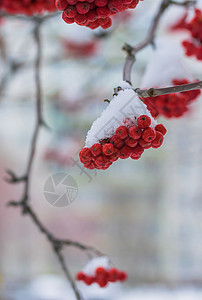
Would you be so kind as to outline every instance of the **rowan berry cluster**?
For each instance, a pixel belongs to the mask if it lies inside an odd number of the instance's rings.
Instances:
[[[197,99],[197,97],[201,94],[200,90],[191,90],[193,91],[182,92],[173,94],[163,95],[155,97],[150,97],[142,99],[145,104],[146,104],[148,109],[153,117],[155,118],[160,115],[161,115],[168,118],[176,118],[181,117],[184,113],[188,111],[189,107],[188,105],[193,101]],[[178,85],[185,84],[189,83],[189,81],[185,79],[180,80],[176,79],[172,80],[173,85]]]
[[[96,29],[100,26],[104,29],[109,28],[112,24],[111,16],[112,16],[119,12],[123,11],[127,9],[133,9],[138,5],[139,0],[56,0],[56,5],[59,10],[63,11],[62,17],[65,22],[69,24],[76,23],[81,26],[86,26],[92,29]]]
[[[91,57],[97,53],[98,48],[98,44],[97,40],[93,40],[84,42],[78,42],[71,40],[64,40],[63,43],[64,48],[68,51],[68,55],[71,55],[72,57],[81,58],[86,58]]]
[[[175,31],[187,29],[187,21],[186,21],[188,13],[186,12],[177,22],[173,24],[170,28],[171,31]]]
[[[11,14],[24,14],[30,16],[30,15],[39,14],[46,12],[52,12],[56,11],[55,0],[14,0],[16,1],[10,0],[4,0],[0,1],[0,9],[5,11]]]
[[[96,283],[101,287],[103,288],[107,286],[108,283],[112,282],[114,283],[120,281],[118,282],[122,282],[125,281],[128,277],[126,272],[117,270],[116,268],[106,269],[103,267],[98,267],[97,269],[96,267],[95,273],[94,275],[90,275],[86,274],[83,272],[78,272],[76,276],[76,279],[79,281],[83,281],[86,285],[90,285],[94,283]]]
[[[143,153],[145,149],[153,148],[157,148],[161,146],[163,142],[166,131],[165,127],[161,124],[156,125],[155,129],[150,127],[151,123],[151,118],[147,115],[141,115],[137,120],[133,120],[128,118],[123,121],[124,125],[117,128],[115,134],[111,138],[107,138],[99,141],[99,143],[93,144],[90,148],[86,147],[81,150],[79,154],[80,160],[86,168],[91,169],[100,169],[104,170],[108,168],[112,163],[119,159],[126,159],[130,157],[135,160],[139,159]]]
[[[182,42],[184,49],[185,47],[185,52],[187,56],[195,56],[198,60],[202,61],[202,10],[196,9],[195,10],[195,14],[192,20],[186,24],[186,29],[189,30],[190,33],[192,38],[191,40],[186,40]]]

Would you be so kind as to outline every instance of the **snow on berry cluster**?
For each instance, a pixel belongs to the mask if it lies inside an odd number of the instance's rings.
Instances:
[[[106,257],[98,257],[100,258],[95,258],[90,261],[84,269],[83,271],[77,273],[76,278],[79,281],[83,281],[86,285],[90,285],[94,283],[96,283],[102,288],[106,287],[109,283],[122,282],[126,280],[128,276],[126,272],[117,270],[116,268],[111,268],[110,265],[109,259]]]
[[[0,1],[0,9],[5,11],[11,14],[22,14],[29,15],[40,14],[46,12],[52,12],[56,11],[55,0],[4,0]]]
[[[162,145],[166,131],[165,127],[161,124],[157,124],[146,107],[146,106],[138,97],[132,89],[126,89],[118,92],[111,101],[108,107],[102,114],[93,124],[87,135],[85,147],[79,153],[80,160],[87,169],[99,169],[106,170],[114,162],[120,159],[126,159],[130,157],[134,160],[139,159],[145,150],[151,148],[157,148]]]
[[[194,17],[186,24],[186,29],[188,29],[191,35],[191,39],[189,40],[185,40],[182,42],[184,49],[185,47],[185,52],[187,56],[195,56],[198,60],[202,61],[202,10],[196,8]]]
[[[81,26],[86,26],[92,29],[96,29],[100,26],[104,29],[109,28],[112,24],[111,16],[112,16],[119,12],[123,11],[127,9],[133,9],[138,5],[139,0],[56,0],[56,5],[59,10],[63,11],[62,17],[65,22],[69,24],[76,23]]]
[[[176,118],[180,117],[189,110],[189,104],[198,98],[198,96],[201,94],[200,90],[193,90],[191,91],[183,92],[165,95],[161,95],[156,97],[150,97],[142,99],[147,106],[152,116],[155,118],[160,115],[169,118]],[[187,84],[190,82],[186,79],[175,79],[171,82],[175,85]]]

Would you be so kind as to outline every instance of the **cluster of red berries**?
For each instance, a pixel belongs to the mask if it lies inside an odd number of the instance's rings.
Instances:
[[[112,163],[119,159],[126,159],[130,157],[135,160],[140,158],[145,149],[153,148],[157,148],[161,146],[163,142],[166,131],[165,127],[161,124],[156,125],[155,129],[150,127],[151,123],[151,118],[146,115],[141,115],[137,120],[137,126],[133,123],[131,119],[125,119],[124,122],[127,126],[121,126],[117,128],[115,133],[112,137],[101,140],[90,148],[86,147],[81,150],[79,154],[80,160],[86,168],[91,169],[100,169],[104,170],[108,168]]]
[[[193,91],[182,92],[173,94],[163,95],[155,97],[150,97],[142,99],[145,104],[146,104],[148,109],[153,117],[155,118],[160,115],[164,116],[168,118],[176,118],[181,117],[184,113],[188,111],[188,105],[193,101],[197,99],[197,97],[201,94],[200,90],[191,90]],[[178,85],[185,84],[189,83],[189,81],[185,79],[179,80],[175,79],[172,81],[173,85]]]
[[[46,12],[52,12],[56,11],[55,0],[1,0],[0,3],[0,9],[5,11],[11,14],[24,14],[30,16],[30,15],[39,14]]]
[[[175,31],[187,29],[187,21],[186,21],[188,13],[186,12],[177,22],[173,24],[170,28],[171,31]]]
[[[113,283],[118,281],[122,282],[126,280],[128,277],[126,272],[117,270],[118,269],[114,268],[108,270],[102,267],[98,267],[95,272],[95,274],[94,276],[85,274],[86,273],[82,272],[77,273],[76,279],[79,281],[83,281],[86,285],[90,285],[94,283],[97,283],[101,288],[106,287],[108,283],[113,282]]]
[[[85,42],[76,42],[72,40],[64,40],[63,43],[64,48],[68,51],[68,55],[71,55],[72,57],[81,58],[86,58],[91,57],[97,53],[98,48],[98,44],[97,40],[93,39],[93,40]]]
[[[138,5],[139,0],[56,0],[56,5],[59,10],[63,11],[62,17],[65,22],[69,24],[76,23],[82,26],[86,26],[92,29],[96,29],[100,26],[104,29],[108,28],[112,25],[112,21],[110,17],[114,15],[119,12],[123,11],[127,9],[133,9]]]
[[[184,47],[186,52],[185,52],[187,56],[195,56],[197,59],[202,61],[202,10],[196,9],[195,10],[195,15],[191,21],[190,22],[186,24],[186,29],[188,29],[191,35],[192,39],[190,40],[186,40],[182,42],[183,46]]]

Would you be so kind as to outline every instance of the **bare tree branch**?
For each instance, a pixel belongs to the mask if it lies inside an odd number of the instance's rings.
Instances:
[[[151,88],[147,90],[137,88],[134,90],[141,98],[154,97],[162,95],[176,93],[180,92],[184,92],[198,89],[202,89],[202,81],[199,81],[197,82],[186,84],[169,87],[156,89],[155,88]]]
[[[158,10],[154,18],[148,33],[145,39],[141,42],[135,46],[133,47],[130,45],[126,44],[123,46],[123,50],[127,52],[127,54],[123,70],[123,80],[129,82],[131,85],[131,73],[134,62],[135,62],[136,54],[145,48],[149,45],[154,45],[154,41],[157,30],[161,19],[168,7],[173,4],[178,5],[194,5],[196,1],[189,0],[191,1],[186,1],[180,4],[180,1],[179,3],[171,0],[162,0],[162,1]]]
[[[58,259],[64,272],[66,277],[70,283],[72,288],[74,291],[77,300],[81,300],[83,299],[75,283],[65,262],[65,260],[61,252],[64,247],[71,246],[76,247],[81,250],[90,252],[96,255],[103,255],[100,251],[92,247],[81,244],[81,243],[69,240],[61,240],[53,236],[53,235],[42,223],[39,219],[37,215],[32,208],[29,202],[30,198],[30,183],[31,179],[32,171],[36,150],[39,135],[41,127],[45,124],[43,120],[42,111],[42,102],[41,81],[40,74],[42,54],[41,39],[40,30],[43,19],[34,19],[35,25],[34,34],[34,38],[36,42],[37,48],[37,53],[35,65],[35,72],[36,94],[36,122],[32,138],[30,150],[25,175],[20,177],[16,176],[14,172],[10,170],[6,172],[10,176],[6,178],[6,181],[13,184],[16,183],[24,183],[24,190],[20,201],[10,201],[7,206],[17,207],[21,207],[23,215],[29,216],[40,232],[44,234],[50,243],[54,252]]]

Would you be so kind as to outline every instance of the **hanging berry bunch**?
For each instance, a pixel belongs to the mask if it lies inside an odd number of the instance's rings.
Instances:
[[[191,21],[186,24],[186,29],[188,29],[191,35],[191,38],[192,39],[183,41],[183,47],[185,48],[185,52],[187,56],[195,56],[198,60],[202,61],[202,10],[198,9],[195,9],[195,14]]]
[[[36,14],[41,14],[45,12],[52,12],[56,11],[55,0],[2,0],[0,5],[0,9],[5,11],[11,14],[24,14],[30,16]]]
[[[104,29],[109,28],[112,24],[111,16],[112,16],[119,12],[123,11],[127,9],[133,9],[138,5],[139,0],[86,0],[56,0],[56,5],[59,10],[63,11],[62,17],[65,22],[69,24],[76,23],[82,26],[86,26],[92,29],[96,29],[100,26]]]
[[[173,31],[183,30],[187,29],[187,23],[186,21],[188,13],[186,12],[181,18],[170,27],[170,30]]]
[[[192,90],[194,91],[190,91],[172,94],[158,96],[156,97],[150,97],[142,99],[147,106],[152,116],[155,118],[160,115],[169,118],[176,118],[180,117],[189,110],[189,104],[192,102],[197,99],[197,97],[201,94],[200,90]],[[172,81],[173,85],[178,85],[185,84],[189,83],[189,81],[185,79],[177,80],[179,79],[175,79]]]
[[[102,257],[100,258],[96,258],[89,262],[88,264],[83,271],[77,273],[76,278],[78,281],[82,281],[83,282],[87,285],[92,285],[90,284],[96,283],[102,288],[106,287],[109,283],[121,282],[125,281],[128,277],[126,272],[117,270],[116,268],[111,268],[110,265],[109,261],[107,257]]]
[[[106,110],[102,114],[93,124],[87,136],[86,145],[79,153],[80,160],[87,169],[100,169],[105,170],[114,162],[119,159],[126,159],[130,157],[134,160],[139,159],[145,150],[151,148],[157,148],[162,145],[166,131],[165,127],[161,124],[158,124],[152,117],[150,113],[132,89],[127,89],[119,91],[118,95],[114,96]]]
[[[86,58],[94,56],[97,53],[98,49],[98,41],[94,39],[90,41],[86,41],[80,42],[74,41],[70,39],[66,39],[68,40],[63,40],[62,42],[64,49],[68,54],[68,56],[70,55],[71,57],[80,58]]]

